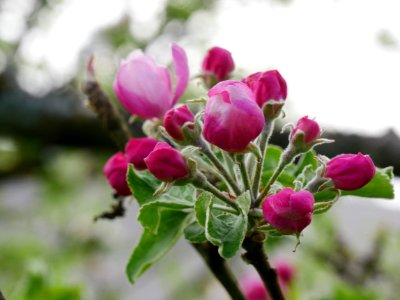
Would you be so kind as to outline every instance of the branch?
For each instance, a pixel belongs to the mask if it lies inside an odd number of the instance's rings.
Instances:
[[[192,244],[193,246],[198,252],[202,257],[211,271],[224,287],[233,300],[246,300],[246,299],[239,288],[237,282],[229,268],[227,267],[224,259],[219,255],[218,251],[218,247],[214,246],[209,242],[198,244]]]
[[[126,143],[131,135],[127,126],[117,109],[110,100],[108,96],[104,92],[101,88],[94,76],[93,61],[93,55],[89,60],[87,69],[88,73],[87,76],[87,80],[83,84],[82,89],[84,93],[88,96],[88,100],[91,108],[97,115],[99,120],[105,125],[105,127],[116,144],[122,149],[124,148]]]
[[[266,254],[263,249],[263,241],[264,236],[259,233],[255,233],[251,236],[246,238],[243,244],[243,248],[247,251],[242,257],[249,263],[254,266],[257,271],[262,279],[269,293],[272,300],[284,300],[284,297],[278,282],[277,275],[276,271],[270,265]]]

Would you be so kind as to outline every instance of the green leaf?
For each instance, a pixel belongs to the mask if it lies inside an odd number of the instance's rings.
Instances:
[[[150,182],[150,180],[144,176],[141,176],[134,170],[133,165],[129,165],[127,176],[127,181],[128,185],[132,192],[132,194],[138,202],[140,206],[150,201],[154,198],[153,195],[156,189],[154,182]]]
[[[337,196],[337,192],[336,192],[332,190],[325,190],[320,192],[314,193],[314,198],[316,203],[323,202],[328,202],[334,200]]]
[[[160,222],[157,234],[155,234],[145,228],[139,242],[134,249],[127,266],[126,270],[129,281],[133,283],[150,267],[165,255],[173,246],[182,234],[183,230],[187,225],[189,218],[188,214],[180,211],[168,210],[162,210],[160,217]]]
[[[311,150],[304,154],[303,154],[296,165],[296,170],[294,174],[292,175],[296,176],[300,175],[306,167],[310,168],[312,170],[316,170],[318,166],[318,162],[317,160],[315,151]]]
[[[314,198],[317,198],[313,208],[314,208],[313,213],[314,215],[319,214],[325,213],[326,212],[337,202],[341,195],[341,192],[336,190],[334,191],[330,190],[327,191],[319,192],[314,195]]]
[[[388,167],[383,169],[377,168],[375,175],[371,181],[365,186],[359,189],[351,191],[342,191],[342,195],[350,195],[364,197],[373,198],[377,198],[394,199],[394,189],[391,181],[393,178],[393,167]]]
[[[263,173],[267,171],[273,171],[278,165],[281,155],[283,151],[282,148],[274,145],[271,145],[267,147],[265,158],[263,166]]]
[[[312,165],[308,165],[306,166],[305,166],[300,174],[298,174],[295,180],[296,181],[300,183],[301,183],[302,187],[304,187],[315,177],[316,173]]]
[[[237,201],[242,211],[242,214],[247,216],[249,212],[251,204],[251,198],[249,192],[247,191],[238,197],[236,201]]]
[[[138,219],[144,228],[145,228],[156,235],[159,227],[161,215],[163,210],[167,209],[172,210],[182,210],[190,208],[193,208],[193,204],[185,200],[163,198],[156,200],[149,203],[144,204],[139,211]]]
[[[217,210],[213,210],[213,201],[210,201],[207,211],[205,232],[208,240],[215,245],[219,247],[218,251],[221,256],[225,258],[229,258],[235,255],[240,248],[247,232],[247,226],[248,222],[247,213],[250,207],[250,198],[249,193],[245,193],[239,196],[237,200],[242,211],[238,215],[227,213],[221,213]]]
[[[174,186],[167,194],[161,195],[167,198],[176,199],[189,200],[187,201],[193,202],[195,198],[196,194],[196,190],[191,184],[187,184],[183,186]]]
[[[202,243],[207,241],[205,234],[205,231],[203,226],[201,226],[198,222],[194,222],[189,225],[189,226],[185,228],[184,233],[186,240],[190,241],[192,243]]]
[[[274,145],[270,145],[267,149],[262,171],[261,180],[262,185],[266,184],[271,176],[278,165],[283,151],[282,148]],[[284,169],[284,171],[280,175],[277,180],[279,183],[286,187],[292,187],[294,186],[293,182],[295,178],[294,174],[297,169],[296,165],[290,165]]]
[[[279,176],[277,180],[279,183],[286,187],[293,187],[294,185],[293,183],[295,179],[292,175],[284,171],[279,175]],[[273,172],[274,171],[270,170],[262,173],[261,181],[263,184],[267,183],[270,177],[272,176]]]
[[[203,192],[198,198],[195,203],[195,212],[197,220],[201,226],[205,227],[207,210],[211,202],[214,197],[214,195],[208,192]]]

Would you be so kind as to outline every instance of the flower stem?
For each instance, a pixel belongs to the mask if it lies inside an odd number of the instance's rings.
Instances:
[[[224,166],[215,155],[211,150],[208,144],[201,138],[199,138],[198,143],[201,148],[203,152],[221,173],[222,175],[225,179],[227,183],[231,188],[236,195],[241,195],[240,190],[238,186],[226,169]]]
[[[268,142],[272,134],[274,126],[274,120],[268,121],[270,120],[266,120],[265,123],[263,131],[261,135],[260,142],[261,158],[257,159],[256,169],[255,172],[253,181],[252,192],[254,196],[255,200],[258,196],[258,195],[260,184],[262,168],[264,163],[265,156]]]
[[[244,192],[245,191],[249,190],[251,199],[254,204],[254,202],[255,200],[251,189],[250,186],[250,182],[248,174],[248,170],[246,168],[245,160],[243,155],[240,154],[236,156],[239,166],[243,183],[244,188]]]
[[[245,296],[242,293],[238,286],[238,284],[230,269],[227,266],[224,259],[218,254],[218,247],[214,246],[209,241],[204,243],[196,244],[192,244],[193,246],[198,252],[202,257],[211,271],[226,290],[230,296],[234,300],[246,300]]]
[[[255,204],[255,207],[258,207],[261,203],[262,201],[268,193],[272,185],[277,179],[283,170],[287,165],[291,163],[294,158],[298,153],[296,152],[294,146],[293,148],[291,144],[289,144],[289,146],[285,149],[280,158],[280,160],[277,167],[265,186],[258,197]]]
[[[285,300],[278,281],[276,272],[270,265],[267,256],[263,249],[263,241],[264,234],[256,232],[251,236],[246,238],[243,244],[243,248],[247,251],[242,257],[255,268],[259,274],[265,285],[267,289],[272,300]]]
[[[207,179],[202,173],[198,172],[195,176],[192,182],[195,186],[199,188],[209,192],[213,194],[218,198],[228,205],[235,209],[238,213],[240,213],[240,209],[238,203],[233,201],[208,181]]]

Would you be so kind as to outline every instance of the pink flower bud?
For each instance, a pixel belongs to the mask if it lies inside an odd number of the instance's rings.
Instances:
[[[146,138],[130,138],[125,148],[125,154],[128,162],[133,164],[136,170],[143,170],[148,169],[144,161],[144,160],[154,148],[158,142],[156,139],[150,138],[144,137]]]
[[[103,172],[104,175],[107,179],[110,185],[119,195],[124,196],[131,195],[131,192],[127,184],[126,177],[128,167],[128,163],[123,153],[119,152],[109,158],[104,167]]]
[[[165,67],[158,64],[149,56],[144,54],[139,50],[133,51],[121,64],[116,75],[113,87],[116,95],[121,104],[133,115],[137,115],[146,119],[163,117],[166,111],[172,107],[183,94],[188,84],[189,76],[189,72],[186,54],[182,48],[173,43],[172,48],[173,63],[176,76],[175,89],[172,88],[171,77],[170,71]]]
[[[358,189],[362,187],[371,181],[375,174],[375,167],[373,162],[371,158],[367,155],[363,155],[360,153],[356,154],[345,154],[339,155],[333,158],[327,163],[325,175],[324,176],[331,179],[337,189],[346,190],[353,190]]]
[[[186,105],[176,107],[172,108],[165,114],[164,119],[164,126],[166,130],[174,139],[178,140],[182,140],[184,139],[183,135],[182,130],[183,125],[187,122],[194,122],[194,116],[193,114]],[[190,127],[193,128],[193,126]]]
[[[256,103],[252,91],[243,83],[239,81],[228,80],[221,82],[212,88],[208,93],[209,99],[206,105],[205,112],[203,133],[206,140],[226,151],[233,152],[242,152],[249,144],[253,140],[260,134],[264,126],[264,118],[263,113]]]
[[[242,80],[253,90],[257,103],[262,108],[265,103],[269,101],[274,100],[278,101],[281,100],[285,100],[287,96],[287,87],[286,82],[277,70],[270,70],[272,71],[261,72],[255,73]]]
[[[220,81],[227,79],[228,75],[233,71],[234,67],[234,62],[232,58],[231,53],[225,49],[218,47],[212,47],[208,52],[203,60],[202,65],[202,70],[207,76],[207,73],[211,74],[216,77],[217,80]]]
[[[247,300],[268,300],[270,299],[266,288],[265,287],[263,282],[259,276],[255,275],[250,275],[250,274],[243,277],[240,281],[240,287],[244,294]]]
[[[277,273],[278,279],[282,288],[287,287],[293,280],[295,276],[295,270],[294,266],[286,261],[282,260],[279,260],[275,262],[275,268]]]
[[[321,130],[318,123],[317,122],[313,120],[308,118],[308,116],[304,116],[306,117],[303,117],[297,122],[296,127],[292,130],[291,134],[290,139],[292,143],[295,141],[298,136],[300,132],[304,135],[304,142],[305,144],[309,144],[313,142],[320,137],[321,133]]]
[[[295,192],[290,188],[285,188],[274,195],[268,196],[264,201],[262,206],[264,219],[279,231],[285,234],[299,233],[311,223],[313,210],[314,198],[310,192],[304,191]]]
[[[189,172],[188,167],[181,153],[172,147],[168,144],[164,142],[159,142],[152,151],[144,160],[147,166],[149,171],[157,178],[162,181],[171,181],[189,176]]]

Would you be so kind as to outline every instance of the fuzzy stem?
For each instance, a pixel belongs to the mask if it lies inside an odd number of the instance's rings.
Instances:
[[[291,144],[289,144],[289,146],[285,149],[280,158],[280,160],[277,167],[274,171],[274,172],[261,192],[256,201],[255,206],[258,207],[261,203],[262,201],[268,193],[272,185],[277,179],[285,167],[292,162],[292,161],[297,154],[294,147],[293,148]]]
[[[251,236],[246,238],[243,244],[243,248],[247,251],[242,257],[255,268],[259,274],[265,285],[267,289],[272,300],[285,300],[279,284],[276,271],[269,265],[268,258],[263,249],[263,242],[262,242],[264,235],[256,232]]]
[[[257,159],[256,170],[254,176],[252,189],[255,200],[258,196],[258,195],[260,184],[262,168],[264,163],[265,156],[268,142],[272,134],[274,127],[274,120],[268,121],[270,120],[266,120],[265,123],[264,127],[260,140],[260,142],[261,158]]]
[[[243,183],[244,188],[244,192],[248,190],[249,190],[252,202],[254,203],[255,200],[250,186],[250,182],[245,162],[244,155],[237,155],[237,159],[239,166]]]
[[[199,138],[198,143],[201,148],[203,152],[215,166],[221,173],[222,175],[225,179],[228,185],[229,185],[236,195],[241,195],[240,190],[236,183],[227,171],[225,167],[224,166],[215,155],[211,150],[208,144],[201,138]]]
[[[235,209],[238,213],[240,213],[240,209],[238,203],[233,201],[208,181],[206,177],[202,174],[198,172],[195,176],[192,183],[197,187],[213,194],[218,198],[228,205]]]
[[[224,259],[218,254],[218,247],[214,246],[209,242],[198,244],[192,244],[193,246],[198,252],[202,257],[211,271],[218,280],[223,286],[233,300],[246,300],[245,296],[242,293],[238,286],[238,284],[230,269],[227,266]]]

